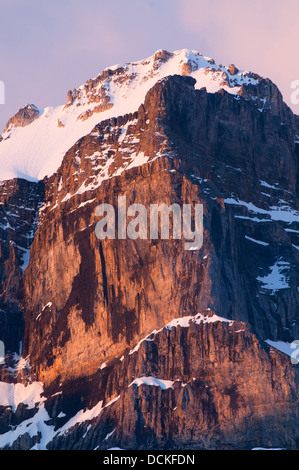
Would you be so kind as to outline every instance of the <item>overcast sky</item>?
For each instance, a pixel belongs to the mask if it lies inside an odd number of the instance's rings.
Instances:
[[[299,38],[299,0],[108,0],[50,0],[0,0],[0,80],[4,81],[6,89],[6,105],[0,105],[0,133],[8,119],[24,104],[32,103],[41,108],[65,103],[67,91],[84,83],[88,79],[95,76],[108,66],[146,58],[159,49],[175,50],[185,48],[195,49],[225,65],[233,63],[239,68],[253,71],[270,78],[279,86],[287,103],[291,105],[291,82],[299,79],[299,62],[298,58]],[[299,106],[292,105],[293,110],[299,115]]]

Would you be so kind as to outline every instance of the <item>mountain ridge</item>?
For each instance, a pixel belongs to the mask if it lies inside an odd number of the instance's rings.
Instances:
[[[83,85],[67,93],[66,104],[56,107],[48,107],[35,114],[33,121],[26,121],[26,129],[21,127],[15,127],[14,122],[20,121],[19,116],[24,107],[8,122],[0,140],[0,152],[1,170],[0,179],[4,180],[19,177],[35,181],[51,175],[58,169],[65,153],[77,140],[90,132],[94,126],[105,119],[137,111],[147,92],[157,81],[169,75],[179,74],[193,76],[197,81],[196,88],[206,87],[209,92],[216,92],[222,88],[231,93],[244,96],[247,100],[252,93],[251,89],[262,83],[261,89],[254,97],[256,104],[261,110],[266,108],[270,105],[265,94],[267,86],[267,81],[258,75],[250,72],[240,71],[233,65],[226,67],[217,65],[214,60],[204,56],[196,51],[184,49],[173,52],[160,50],[148,58],[140,61],[117,66],[108,67],[94,79],[90,79]]]

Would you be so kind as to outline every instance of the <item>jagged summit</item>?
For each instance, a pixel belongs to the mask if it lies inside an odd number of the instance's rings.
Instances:
[[[19,110],[7,123],[4,130],[4,134],[7,134],[15,128],[20,127],[25,127],[30,124],[40,116],[40,112],[38,108],[33,104],[27,104],[20,108]]]
[[[267,108],[268,103],[267,82],[258,75],[245,71],[239,71],[235,65],[226,66],[218,65],[212,59],[192,50],[184,49],[173,52],[160,50],[147,59],[107,68],[95,78],[89,80],[83,85],[67,93],[66,104],[56,107],[48,107],[41,111],[33,105],[25,106],[8,122],[0,139],[0,180],[6,180],[18,177],[30,180],[38,180],[51,175],[58,169],[66,152],[77,140],[91,131],[95,125],[106,119],[136,111],[143,101],[148,90],[159,80],[170,75],[189,75],[196,79],[195,89],[206,88],[211,94],[222,89],[231,94],[247,97],[252,95],[252,88],[256,89],[254,96],[256,104],[261,110]]]
[[[67,100],[67,104],[83,105],[87,103],[91,104],[99,101],[99,94],[103,93],[102,86],[108,91],[111,81],[120,84],[125,81],[131,90],[135,90],[152,79],[152,83],[168,75],[191,75],[198,81],[198,87],[206,87],[208,92],[214,92],[222,88],[231,93],[236,94],[240,93],[240,87],[250,84],[256,85],[263,79],[259,76],[246,71],[240,71],[232,64],[227,67],[216,64],[214,59],[204,56],[200,53],[193,50],[183,49],[177,51],[171,52],[164,50],[158,50],[149,58],[136,62],[127,63],[123,65],[115,65],[107,68],[95,78],[89,80],[83,85],[78,88],[68,92]]]

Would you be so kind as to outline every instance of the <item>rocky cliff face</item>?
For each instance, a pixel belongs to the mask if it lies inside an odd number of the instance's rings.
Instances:
[[[98,416],[56,435],[48,448],[77,449],[106,449],[110,447],[149,449],[249,449],[255,446],[296,448],[298,428],[298,407],[296,379],[288,361],[273,349],[263,347],[249,331],[244,323],[213,321],[214,316],[197,319],[191,319],[189,327],[182,326],[182,319],[153,334],[140,344],[139,349],[102,371],[101,385],[107,379],[106,389],[114,399],[107,400],[103,397],[103,405]]]
[[[24,320],[22,359],[16,357],[10,367],[14,382],[32,383],[22,393],[40,381],[44,386],[43,393],[33,390],[31,400],[12,408],[8,403],[3,404],[1,447],[86,449],[99,448],[207,448],[298,447],[298,385],[297,370],[288,357],[269,346],[289,343],[298,337],[298,224],[299,220],[298,193],[298,120],[284,103],[275,84],[256,76],[246,76],[257,83],[244,83],[236,95],[223,90],[213,93],[195,87],[197,81],[190,75],[198,66],[190,60],[179,75],[163,78],[148,91],[142,104],[135,112],[103,120],[69,149],[57,171],[39,183],[26,183],[22,180],[11,181],[0,187],[3,200],[10,184],[9,195],[20,192],[31,208],[29,219],[18,199],[16,218],[26,237],[26,247],[17,239],[13,241],[25,249],[31,246],[29,263],[22,277],[22,250],[8,251],[10,239],[4,246],[2,281],[6,312],[12,303]],[[126,196],[127,204],[204,204],[204,240],[201,250],[185,250],[184,240],[114,239],[99,240],[95,235],[96,207],[105,201],[117,208],[118,196]],[[84,88],[91,102],[95,99],[92,91],[104,80],[102,76]],[[155,59],[157,69],[173,57],[161,50]],[[231,66],[227,72],[230,88],[239,70]],[[71,107],[81,95],[72,91],[67,97]],[[11,352],[17,352],[18,333],[10,347]],[[17,418],[23,425],[12,430],[10,426]],[[3,326],[4,335],[11,337],[10,330]],[[115,75],[114,71],[104,71],[105,76]]]
[[[0,338],[5,344],[7,352],[20,351],[20,343],[23,338],[23,321],[22,312],[20,304],[22,293],[22,277],[25,269],[29,262],[29,256],[30,246],[33,241],[38,222],[38,210],[43,200],[43,184],[30,183],[25,180],[14,180],[1,183],[0,190],[0,303]]]

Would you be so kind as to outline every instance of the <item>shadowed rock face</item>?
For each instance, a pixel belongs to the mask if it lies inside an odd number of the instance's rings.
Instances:
[[[43,200],[43,183],[36,184],[22,180],[13,180],[1,183],[0,190],[0,340],[5,342],[6,352],[19,352],[21,342],[23,338],[23,321],[21,305],[20,304],[22,296],[22,278],[24,269],[27,267],[29,260],[29,254],[30,246],[33,240],[38,221],[37,218],[39,208]]]
[[[222,92],[211,94],[194,88],[195,79],[174,75],[159,82],[148,92],[143,105],[135,113],[102,122],[68,151],[59,170],[44,182],[43,208],[34,212],[39,221],[31,248],[29,265],[24,274],[21,301],[25,324],[23,357],[29,356],[32,377],[45,383],[48,414],[58,428],[84,406],[90,408],[103,399],[103,406],[120,396],[97,417],[87,435],[87,423],[80,425],[63,437],[55,436],[50,448],[107,448],[115,446],[127,448],[250,448],[255,446],[296,448],[298,436],[296,421],[298,398],[296,368],[283,355],[268,347],[262,340],[270,339],[290,342],[298,337],[298,177],[298,120],[281,100],[281,95],[271,82],[261,81],[260,88],[268,86],[268,105],[262,113],[254,102]],[[104,201],[117,207],[117,197],[126,195],[127,204],[204,204],[204,241],[201,251],[184,250],[184,240],[97,240],[95,208]],[[165,329],[143,342],[137,353],[129,354],[138,342],[176,318],[195,315],[200,311],[238,321],[230,325],[226,322],[193,324],[188,328]],[[135,378],[150,376],[174,382],[173,387],[163,390],[158,386],[130,385]],[[14,446],[29,447],[34,444],[21,439]],[[63,421],[58,417],[60,412],[67,414]]]

